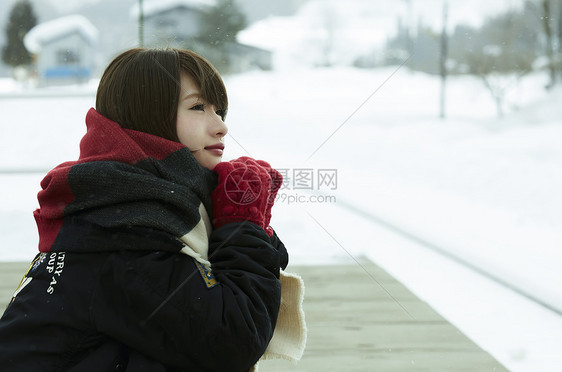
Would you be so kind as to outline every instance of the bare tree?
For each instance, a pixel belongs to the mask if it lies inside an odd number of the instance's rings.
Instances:
[[[520,79],[533,70],[533,64],[537,56],[535,50],[527,47],[533,43],[536,31],[528,29],[523,13],[511,11],[487,20],[480,30],[471,29],[474,35],[470,35],[471,45],[464,52],[460,51],[458,57],[468,68],[468,72],[480,77],[483,83],[494,99],[499,117],[503,117],[505,96],[509,90],[516,86]]]

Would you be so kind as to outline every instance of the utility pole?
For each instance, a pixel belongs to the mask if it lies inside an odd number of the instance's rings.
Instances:
[[[144,17],[143,4],[143,0],[139,0],[139,14],[138,23],[139,21],[138,30],[139,34],[138,35],[138,39],[139,47],[143,47],[144,45]]]
[[[562,1],[559,0],[556,4],[557,5],[556,20],[557,41],[556,46],[557,46],[556,53],[556,60],[559,61],[562,59]],[[556,68],[560,79],[562,78],[561,73],[562,75],[562,67],[558,61]]]
[[[556,65],[554,53],[554,49],[552,23],[552,14],[553,14],[550,0],[543,0],[541,4],[543,13],[542,19],[543,21],[543,28],[546,38],[546,56],[548,60],[548,68],[549,72],[550,80],[547,87],[551,88],[555,85],[556,81]]]
[[[445,100],[446,96],[447,63],[448,55],[448,37],[447,33],[448,11],[448,5],[447,0],[444,0],[443,5],[443,17],[442,22],[443,22],[441,35],[440,48],[440,58],[439,62],[441,81],[440,104],[440,118],[443,119],[445,118],[445,108],[446,104]]]
[[[406,44],[407,51],[409,56],[413,55],[413,48],[414,50],[413,42],[414,32],[413,27],[414,29],[413,23],[414,25],[413,18],[413,8],[412,1],[414,0],[404,0],[406,2],[407,10],[406,19],[406,23],[407,41],[406,39],[407,46]]]

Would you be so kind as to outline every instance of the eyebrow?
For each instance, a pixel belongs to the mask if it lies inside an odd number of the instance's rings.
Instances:
[[[196,92],[198,93],[193,93],[189,94],[186,96],[182,98],[182,100],[186,100],[194,97],[198,97],[198,98],[200,97],[200,93]]]

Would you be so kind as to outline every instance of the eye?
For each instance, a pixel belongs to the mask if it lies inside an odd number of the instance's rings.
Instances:
[[[190,108],[190,110],[195,110],[204,111],[205,109],[205,105],[203,104],[196,104],[196,105]]]
[[[217,109],[216,114],[219,116],[224,120],[224,119],[226,115],[226,110],[218,110]]]

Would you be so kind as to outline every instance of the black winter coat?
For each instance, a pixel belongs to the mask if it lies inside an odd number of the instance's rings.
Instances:
[[[190,256],[177,252],[182,243],[167,233],[146,228],[135,227],[110,230],[78,221],[72,227],[81,238],[70,244],[64,252],[43,253],[37,256],[13,299],[0,320],[0,369],[5,372],[103,371],[247,371],[262,355],[272,337],[280,304],[279,270],[287,265],[288,257],[284,246],[275,234],[271,238],[258,226],[248,222],[227,224],[213,231],[209,243],[209,259],[212,264],[212,275]],[[79,244],[88,247],[86,254],[73,252],[72,244]]]

